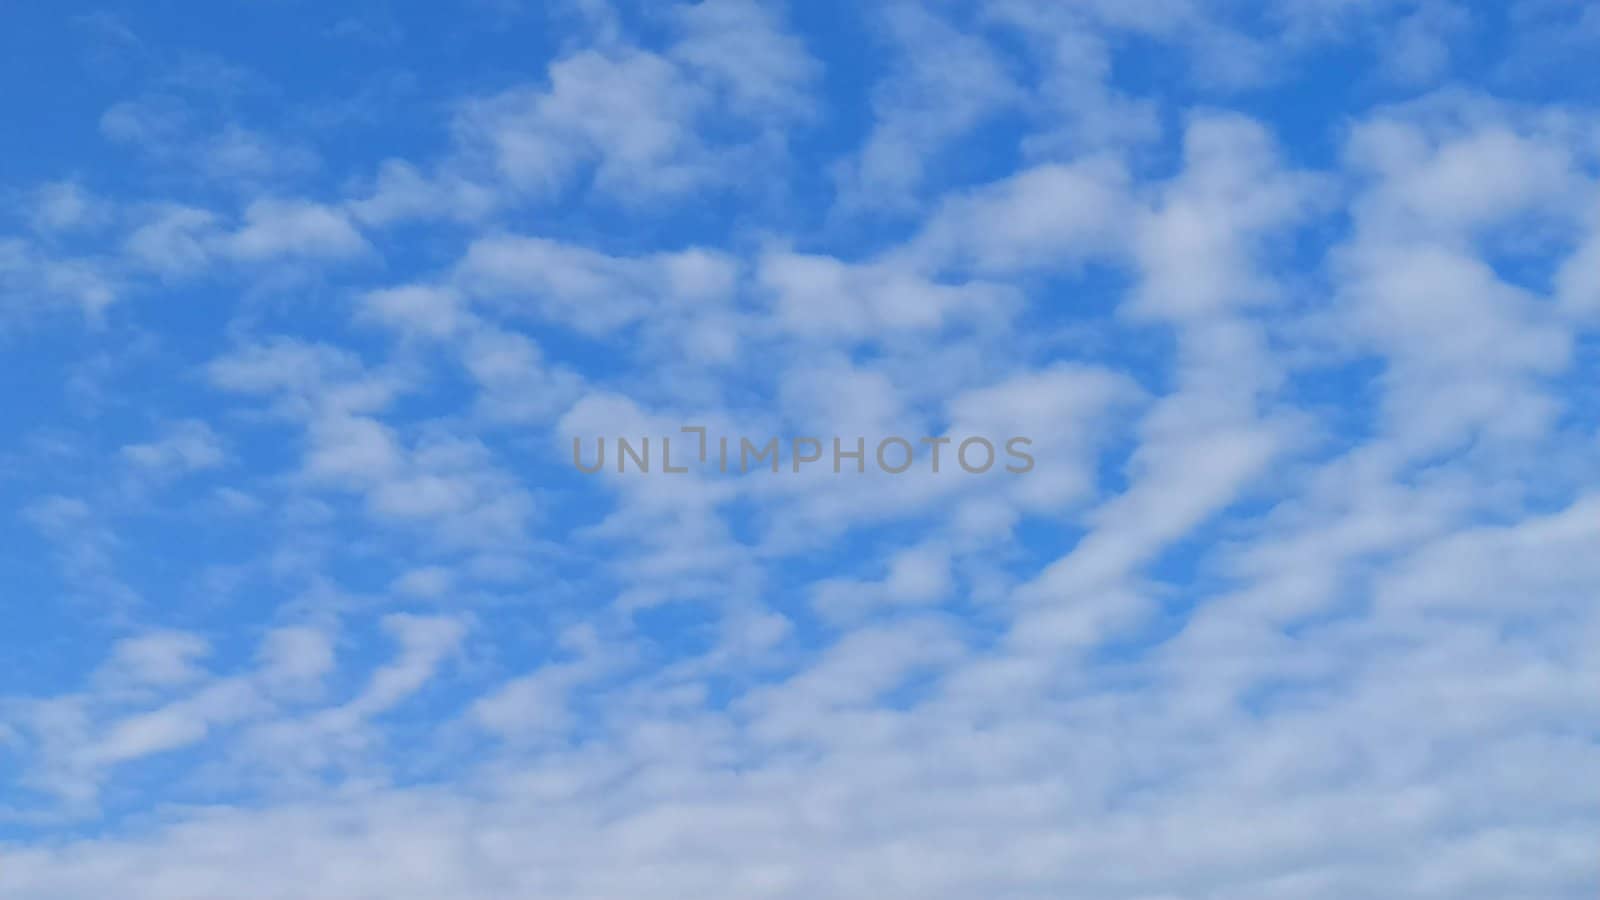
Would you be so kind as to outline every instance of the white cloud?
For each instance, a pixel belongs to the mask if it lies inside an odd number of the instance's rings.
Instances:
[[[1600,312],[1600,228],[1596,230],[1562,266],[1557,275],[1558,294],[1565,308],[1572,313],[1590,318]]]
[[[147,686],[165,687],[184,684],[202,676],[205,672],[195,664],[210,653],[210,645],[202,636],[187,632],[163,631],[120,640],[113,649],[111,659],[100,674],[110,689]]]
[[[105,223],[111,217],[107,203],[75,181],[60,181],[44,184],[34,191],[31,223],[36,230],[48,233],[71,231],[92,228]]]
[[[1466,30],[1500,20],[1453,3],[1331,0],[1233,7],[1176,0],[997,0],[980,8],[891,2],[855,18],[755,0],[705,0],[657,9],[584,1],[404,32],[415,75],[366,73],[357,47],[345,78],[275,86],[209,58],[153,66],[99,122],[123,154],[65,176],[16,190],[18,237],[0,237],[0,293],[20,437],[0,447],[0,494],[21,514],[5,582],[25,611],[0,638],[1,896],[56,898],[328,897],[1177,898],[1578,898],[1591,886],[1594,811],[1572,778],[1593,769],[1597,663],[1593,400],[1600,130],[1574,90],[1525,90],[1533,51],[1574,46],[1539,29],[1583,30],[1581,16],[1518,4],[1502,65],[1470,73]],[[572,438],[672,436],[675,460],[694,460],[693,423],[727,437],[911,438],[913,471],[666,472],[578,474],[568,466]],[[953,445],[969,435],[1030,438],[1031,472],[966,475]],[[508,70],[478,40],[535,54]],[[946,437],[939,474],[920,438]],[[471,70],[430,69],[445,50]]]
[[[861,340],[876,338],[901,331],[936,333],[948,323],[965,319],[1005,319],[1016,306],[1015,297],[1002,286],[982,283],[948,284],[932,281],[908,266],[891,261],[851,264],[832,257],[773,250],[762,257],[757,278],[772,297],[777,325],[786,331],[805,338]]]
[[[820,73],[820,66],[797,37],[784,31],[773,4],[752,0],[707,0],[674,8],[680,38],[667,53],[713,82],[730,96],[739,111],[758,120],[813,116],[815,104],[809,92]]]
[[[325,631],[309,626],[289,626],[273,629],[263,639],[259,653],[261,677],[270,692],[277,693],[285,689],[302,689],[309,685],[314,685],[334,669],[335,659],[331,638]]]
[[[518,333],[492,329],[483,329],[471,337],[462,347],[464,363],[480,387],[476,405],[483,416],[491,421],[518,422],[547,421],[571,406],[581,393],[581,379],[570,370],[553,365],[545,359],[537,343]]]
[[[226,253],[241,260],[252,261],[281,257],[304,257],[316,259],[341,259],[364,255],[370,251],[369,245],[343,213],[335,209],[311,202],[282,200],[257,200],[245,209],[243,226],[225,239],[222,246]]]
[[[175,425],[166,436],[154,442],[125,445],[121,451],[124,458],[142,470],[158,473],[182,473],[218,467],[226,460],[226,453],[217,434],[205,422],[187,421]]]
[[[907,254],[929,270],[968,267],[986,274],[1070,268],[1091,260],[1120,257],[1135,208],[1128,194],[1128,174],[1113,158],[1093,158],[1069,165],[1043,165],[943,201]]]
[[[1530,213],[1576,211],[1574,203],[1584,196],[1581,184],[1570,149],[1554,136],[1545,134],[1520,134],[1506,123],[1492,122],[1473,127],[1431,128],[1398,116],[1381,116],[1356,128],[1347,149],[1352,162],[1380,179],[1376,188],[1360,207],[1367,228],[1391,230],[1413,238],[1465,236]],[[1484,179],[1484,171],[1502,172],[1501,178]]]
[[[203,66],[175,74],[172,92],[155,93],[116,104],[105,110],[99,121],[100,131],[107,139],[134,149],[148,161],[166,168],[182,179],[201,179],[223,184],[256,186],[293,180],[316,170],[321,163],[317,153],[300,143],[258,131],[228,118],[227,113],[215,108],[217,98],[207,93],[226,93],[238,86],[223,83],[235,78],[250,79],[237,70]]]
[[[1184,168],[1178,178],[1166,185],[1154,210],[1140,219],[1135,240],[1136,254],[1144,278],[1134,308],[1142,313],[1169,316],[1209,315],[1227,307],[1272,300],[1275,289],[1254,274],[1272,233],[1307,217],[1312,210],[1317,184],[1313,176],[1284,169],[1270,134],[1258,123],[1243,117],[1199,117],[1188,124],[1184,140]]]
[[[459,294],[450,288],[425,285],[409,285],[370,292],[362,298],[362,311],[365,316],[404,333],[433,338],[445,338],[458,331],[467,322]]]
[[[469,147],[481,146],[501,176],[517,189],[546,197],[561,190],[581,165],[592,160],[596,187],[627,203],[639,197],[681,193],[714,175],[692,124],[710,102],[710,94],[686,80],[672,64],[650,53],[630,52],[613,57],[587,50],[550,66],[549,88],[523,88],[470,104],[463,112],[455,129]]]
[[[891,74],[872,91],[876,119],[871,133],[857,155],[841,164],[835,174],[847,209],[902,211],[915,207],[921,195],[929,160],[937,160],[954,143],[979,124],[1015,105],[1022,96],[998,52],[987,42],[938,17],[934,12],[914,3],[892,3],[880,10],[882,30],[895,60]]]
[[[473,221],[488,215],[499,202],[494,191],[454,174],[425,175],[404,160],[386,160],[380,167],[377,175],[364,195],[350,201],[348,207],[356,218],[365,224],[378,226],[411,220],[439,219]]]
[[[99,259],[61,256],[20,240],[0,237],[0,321],[30,321],[64,304],[82,314],[85,319],[93,323],[102,322],[107,310],[122,296],[119,281]]]
[[[453,583],[453,577],[449,569],[439,566],[428,566],[407,571],[393,582],[391,588],[398,593],[425,598],[434,598],[441,597],[449,591]]]
[[[693,315],[701,308],[724,301],[732,286],[732,263],[717,255],[694,249],[639,257],[611,256],[588,248],[532,237],[496,236],[474,241],[454,276],[467,291],[493,302],[508,313],[538,316],[594,335],[631,325],[649,313],[683,312]]]
[[[210,245],[215,238],[217,217],[209,211],[191,207],[173,206],[154,211],[149,220],[134,229],[128,236],[124,245],[127,254],[139,264],[163,275],[186,274],[200,270],[209,262],[212,252]]]

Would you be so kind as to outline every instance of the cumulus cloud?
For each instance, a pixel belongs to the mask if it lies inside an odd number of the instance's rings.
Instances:
[[[225,460],[225,453],[215,432],[203,422],[189,421],[175,426],[168,435],[154,442],[125,445],[121,452],[125,459],[138,468],[150,471],[171,471],[184,472],[216,467]]]
[[[1578,79],[1529,80],[1575,52],[1593,17],[1530,0],[1499,11],[1449,1],[1204,4],[1182,0],[881,4],[840,11],[754,0],[703,0],[656,7],[582,0],[537,10],[471,4],[445,26],[396,9],[382,43],[345,41],[333,67],[325,38],[363,30],[334,15],[277,32],[260,74],[161,45],[158,9],[115,23],[120,67],[91,103],[42,66],[47,153],[22,155],[0,246],[0,333],[9,366],[0,496],[15,511],[0,574],[15,611],[0,638],[0,896],[55,898],[863,897],[1575,898],[1593,895],[1593,804],[1571,786],[1595,769],[1596,604],[1600,270],[1600,120]],[[887,437],[911,447],[904,473],[873,464]],[[617,439],[649,446],[650,471],[618,466]],[[973,436],[999,457],[981,474],[958,463]],[[778,466],[737,464],[745,442],[779,448]],[[604,440],[608,464],[589,474],[572,462]],[[1012,438],[1025,440],[1027,471],[1006,467]]]

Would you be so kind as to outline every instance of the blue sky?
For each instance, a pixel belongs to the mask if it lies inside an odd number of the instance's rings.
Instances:
[[[1600,10],[1554,0],[817,2],[257,3],[13,3],[0,18],[0,211],[0,896],[43,900],[614,898],[1579,898],[1598,888],[1592,782],[1598,771],[1600,327]],[[684,425],[726,437],[917,442],[910,472],[784,471],[581,474],[572,442],[684,436]],[[1031,439],[1030,472],[932,470],[923,437]]]

